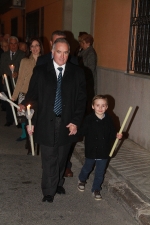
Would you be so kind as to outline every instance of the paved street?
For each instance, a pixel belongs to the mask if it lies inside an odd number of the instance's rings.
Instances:
[[[5,112],[0,112],[0,178],[1,182],[0,189],[0,225],[48,225],[46,224],[54,225],[58,224],[63,225],[110,225],[133,225],[138,223],[130,216],[116,199],[110,194],[105,186],[103,187],[102,194],[103,199],[100,201],[95,201],[91,195],[90,189],[92,182],[92,174],[90,177],[84,193],[79,192],[76,187],[78,178],[77,178],[82,164],[74,157],[72,157],[74,177],[72,178],[67,178],[64,186],[66,190],[66,195],[56,195],[53,203],[50,204],[41,202],[42,196],[40,186],[42,169],[41,168],[41,163],[40,156],[36,156],[34,157],[26,155],[26,151],[24,147],[25,141],[19,143],[14,140],[20,136],[21,129],[17,129],[14,125],[10,127],[4,127],[5,119],[4,120]]]

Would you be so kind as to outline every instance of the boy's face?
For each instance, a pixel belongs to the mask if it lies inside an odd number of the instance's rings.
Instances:
[[[98,117],[102,118],[104,114],[108,107],[107,103],[105,99],[97,99],[93,102],[95,103],[92,105],[93,110],[94,108],[95,113],[97,116]]]

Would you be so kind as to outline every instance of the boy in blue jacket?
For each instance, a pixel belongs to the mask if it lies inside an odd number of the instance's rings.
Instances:
[[[108,100],[106,96],[101,95],[97,95],[93,98],[92,103],[92,107],[94,111],[94,112],[86,117],[82,127],[81,126],[80,134],[84,136],[85,138],[85,162],[83,166],[79,175],[78,188],[79,191],[84,191],[87,178],[92,170],[95,163],[95,174],[93,183],[92,188],[92,193],[96,201],[97,200],[101,200],[101,196],[100,192],[104,177],[106,166],[109,158],[109,154],[111,149],[111,142],[116,138],[121,139],[122,138],[122,134],[116,133],[113,123],[110,116],[106,113],[106,111],[108,107]]]

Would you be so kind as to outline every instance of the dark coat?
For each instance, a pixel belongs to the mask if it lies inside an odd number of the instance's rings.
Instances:
[[[85,136],[85,156],[86,158],[97,159],[104,159],[109,157],[109,155],[111,148],[111,143],[116,137],[116,132],[110,116],[106,113],[105,112],[105,116],[102,120],[97,117],[94,112],[92,114],[88,115],[85,119],[82,127],[81,128],[79,133]]]
[[[37,102],[38,107],[37,112],[37,117],[32,121],[35,126],[35,142],[41,144],[52,147],[54,144],[54,133],[55,119],[55,115],[53,111],[55,99],[57,83],[57,79],[53,63],[53,60],[50,60],[49,64],[45,64],[40,66],[36,66],[34,69],[29,86],[28,92],[27,92],[25,100],[22,104],[26,105],[32,102]],[[60,134],[59,145],[64,145],[64,144],[73,142],[77,140],[77,135],[73,135],[69,136],[69,130],[65,127],[70,123],[74,123],[79,129],[84,113],[85,109],[86,97],[85,82],[84,73],[82,69],[72,64],[68,63],[66,65],[64,74],[62,80],[62,104],[63,106],[61,119]]]

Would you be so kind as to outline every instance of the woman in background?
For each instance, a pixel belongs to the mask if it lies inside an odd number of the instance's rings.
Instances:
[[[86,113],[84,114],[88,115],[92,110],[91,103],[92,105],[92,100],[94,96],[97,92],[97,88],[96,87],[97,83],[96,79],[97,75],[96,69],[97,63],[97,55],[92,45],[93,45],[94,40],[91,34],[83,34],[80,38],[80,46],[82,49],[82,51],[78,54],[79,64],[84,70],[85,74],[86,81],[87,97]]]
[[[18,104],[19,104],[23,101],[28,90],[29,83],[33,72],[33,68],[35,67],[37,60],[38,57],[43,54],[43,48],[41,40],[38,38],[31,38],[29,42],[29,48],[28,48],[26,53],[26,57],[21,60],[19,71],[18,79],[12,96],[12,100],[15,101],[16,101],[18,97]],[[25,120],[26,120],[25,115],[23,112],[16,112],[18,113],[18,117],[21,123],[22,128],[22,132],[21,136],[15,141],[21,141],[26,139]]]

